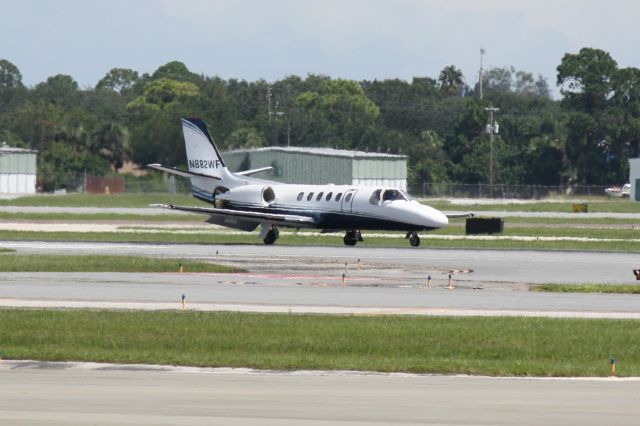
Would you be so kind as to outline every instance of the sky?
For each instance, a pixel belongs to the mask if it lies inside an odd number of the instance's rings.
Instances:
[[[290,75],[324,74],[332,77],[358,80],[399,79],[410,81],[414,76],[437,78],[444,66],[453,65],[462,70],[467,84],[474,86],[480,65],[480,48],[485,49],[484,68],[511,66],[546,78],[556,97],[556,69],[565,53],[576,53],[584,46],[608,51],[620,67],[640,67],[640,1],[626,0],[320,0],[2,0],[0,10],[0,59],[7,59],[19,67],[25,85],[33,86],[56,74],[69,74],[84,88],[93,87],[113,67],[131,68],[141,73],[152,73],[160,66],[172,60],[183,61],[192,72],[224,78],[275,81]]]

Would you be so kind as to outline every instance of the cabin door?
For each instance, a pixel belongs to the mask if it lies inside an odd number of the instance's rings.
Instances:
[[[348,189],[344,194],[341,201],[341,208],[342,212],[351,213],[352,211],[352,207],[355,196],[357,189]]]

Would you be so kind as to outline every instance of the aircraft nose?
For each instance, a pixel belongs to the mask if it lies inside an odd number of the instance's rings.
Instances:
[[[435,211],[437,212],[436,219],[436,223],[438,223],[438,226],[442,228],[448,226],[449,222],[449,220],[447,216],[441,212],[439,211]]]
[[[436,228],[442,228],[447,226],[449,222],[448,217],[440,211],[428,206],[424,206],[422,215],[426,226]]]

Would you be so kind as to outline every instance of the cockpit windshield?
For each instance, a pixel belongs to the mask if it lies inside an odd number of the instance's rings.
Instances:
[[[405,194],[401,191],[397,189],[387,189],[383,191],[382,196],[382,200],[385,201],[394,201],[399,200],[408,201],[408,199]]]
[[[386,189],[378,189],[373,192],[369,200],[371,204],[378,205],[382,202],[389,201],[397,201],[395,200],[409,201],[408,195],[403,191],[398,189],[392,188]]]

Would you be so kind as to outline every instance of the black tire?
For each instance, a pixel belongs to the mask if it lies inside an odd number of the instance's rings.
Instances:
[[[419,236],[415,233],[409,237],[410,245],[413,247],[419,247],[420,245],[420,240]]]
[[[356,238],[349,236],[345,236],[343,239],[345,245],[350,246],[355,246],[357,243],[357,238]]]
[[[270,230],[266,235],[263,241],[266,245],[271,245],[277,240],[279,232],[278,231]]]

